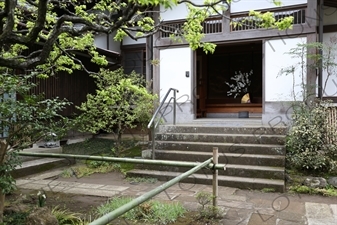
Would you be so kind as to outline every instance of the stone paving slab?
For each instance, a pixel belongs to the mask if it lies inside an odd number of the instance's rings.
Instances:
[[[247,197],[246,196],[230,195],[220,195],[219,193],[219,197],[224,200],[231,201],[243,201],[243,202],[247,201]]]
[[[39,190],[45,188],[43,187],[48,187],[44,184],[39,184],[27,183],[23,185],[18,186],[21,188],[26,189]]]
[[[25,184],[33,182],[33,180],[27,179],[17,179],[16,181],[16,185],[19,186],[21,186]]]
[[[277,219],[276,221],[276,225],[307,225],[307,223],[305,221],[301,222],[288,221],[288,220]]]
[[[253,210],[243,209],[239,209],[231,208],[227,210],[225,216],[224,214],[224,219],[221,220],[221,223],[227,225],[227,224],[232,225],[230,224],[237,225],[247,225],[253,212]]]
[[[36,175],[30,177],[29,179],[38,180],[48,179],[49,178],[58,176],[63,172],[63,168],[61,171],[61,169],[58,169],[48,172]]]
[[[218,201],[218,205],[220,206],[234,208],[249,209],[253,209],[253,205],[254,206],[252,203],[243,202],[239,201],[240,202],[236,201]]]
[[[77,184],[77,188],[87,188],[91,189],[89,188],[97,189],[105,186],[106,185],[95,184],[81,183],[78,185]]]
[[[250,218],[248,224],[249,225],[276,225],[276,220],[277,220],[276,216],[272,215],[266,215],[258,213],[253,213]]]
[[[25,189],[38,190],[50,191],[55,192],[61,192],[73,194],[80,194],[94,196],[110,197],[115,196],[121,193],[121,192],[129,188],[122,186],[104,185],[100,185],[102,189],[98,189],[96,184],[89,184],[74,182],[59,181],[49,180],[24,179],[18,179],[16,183],[18,187]]]
[[[90,194],[89,195],[94,196],[107,197],[112,197],[117,195],[120,193],[117,191],[99,190],[99,189],[86,189],[74,187],[75,188],[71,188],[64,191],[64,193],[77,194],[79,194],[88,195],[88,191],[89,190],[90,190]]]
[[[280,221],[296,223],[305,223],[306,219],[305,215],[301,214],[303,213],[287,212],[279,212],[278,211],[277,216]]]
[[[334,215],[333,216],[332,206],[331,208],[328,204],[314,203],[310,202],[306,202],[305,204],[306,212],[306,216],[308,221],[308,225],[336,225],[337,221]]]
[[[334,217],[336,221],[336,225],[337,223],[337,204],[331,204],[330,207],[332,211]]]
[[[107,185],[103,185],[105,186],[98,188],[101,190],[111,190],[119,192],[125,191],[125,190],[129,189],[129,187],[123,186]]]
[[[329,225],[337,225],[337,204],[309,202],[305,196],[301,197],[291,195],[276,193],[264,193],[251,191],[238,191],[238,189],[226,187],[219,187],[218,205],[225,213],[224,217],[219,224],[230,225]],[[164,183],[159,181],[156,184],[119,182],[115,185],[106,184],[88,183],[73,182],[56,180],[47,180],[46,177],[55,177],[56,172],[45,175],[41,175],[34,177],[18,179],[16,182],[19,188],[35,190],[41,190],[66,193],[70,194],[98,196],[110,198],[114,196],[139,196]],[[197,210],[200,205],[197,202],[195,197],[198,192],[203,191],[212,193],[212,186],[198,184],[194,185],[181,183],[174,185],[153,198],[165,201],[179,201],[187,208],[191,210]],[[323,202],[329,200],[329,198],[323,197],[310,198],[318,200],[323,198]],[[334,203],[330,199],[329,203]]]

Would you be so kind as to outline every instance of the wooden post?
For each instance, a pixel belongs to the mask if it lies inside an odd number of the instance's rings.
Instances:
[[[218,197],[218,170],[214,169],[213,172],[213,182],[212,180],[213,186],[213,207],[217,207],[218,203],[217,199]],[[213,147],[213,163],[214,165],[218,164],[218,147]]]

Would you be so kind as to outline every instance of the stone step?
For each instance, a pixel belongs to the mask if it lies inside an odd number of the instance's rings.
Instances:
[[[261,144],[253,144],[231,143],[226,143],[204,142],[194,142],[162,141],[156,141],[156,149],[163,150],[174,150],[187,151],[208,152],[212,152],[213,147],[218,147],[219,153],[228,153],[255,154],[278,155],[285,155],[285,145]]]
[[[248,189],[258,189],[260,190],[264,188],[271,188],[278,192],[285,192],[285,185],[284,180],[277,180],[256,178],[238,177],[232,176],[228,176],[218,175],[218,182],[219,186],[224,186],[237,188]],[[136,169],[129,171],[127,175],[130,176],[147,177],[156,178],[162,181],[167,181],[172,179],[182,174],[178,172],[162,171],[146,170]],[[181,182],[188,183],[192,185],[181,185],[185,189],[192,188],[196,184],[203,184],[212,185],[212,176],[207,176],[203,174],[198,174],[196,173],[186,178]]]
[[[213,147],[218,147],[219,151],[219,163],[226,165],[226,170],[219,170],[219,184],[231,187],[256,189],[273,188],[277,191],[283,192],[285,188],[284,184],[285,168],[285,135],[287,132],[287,127],[270,127],[259,125],[257,120],[247,120],[247,122],[256,122],[255,126],[243,123],[243,120],[235,120],[226,121],[206,120],[192,124],[176,125],[161,125],[158,132],[155,137],[156,142],[155,145],[156,150],[155,155],[156,159],[177,161],[202,162],[212,157],[212,153]],[[188,168],[146,165],[137,168],[150,170],[138,170],[141,176],[157,176],[157,178],[165,180],[170,179],[188,170]],[[187,179],[187,182],[194,182],[207,184],[211,184],[212,170],[207,169],[203,169],[194,174],[192,178]],[[149,150],[146,150],[144,156],[151,155]],[[133,171],[131,171],[135,175],[139,174]]]
[[[249,165],[266,166],[285,167],[285,157],[277,155],[265,155],[251,154],[231,153],[227,153],[221,154],[220,152],[219,157],[219,163],[224,164]],[[183,161],[202,162],[212,157],[212,152],[197,152],[193,151],[185,152],[187,151],[167,150],[155,150],[155,158],[159,160],[170,160]]]
[[[159,129],[160,134],[161,133],[206,133],[229,134],[251,134],[257,136],[257,137],[263,134],[274,135],[285,135],[287,131],[287,128],[283,126],[272,127],[268,126],[255,126],[233,127],[224,127],[206,126],[198,124],[189,124],[187,125],[161,125]]]
[[[50,170],[67,166],[71,165],[75,163],[75,161],[71,159],[48,158],[47,158],[38,158],[38,159],[27,161],[22,163],[21,166],[17,166],[14,171],[10,172],[14,178],[18,178],[27,176],[39,173]]]
[[[243,177],[258,178],[273,179],[277,179],[284,180],[285,175],[285,171],[283,167],[273,167],[263,166],[243,165],[231,164],[227,164],[224,170],[218,170],[219,175],[230,176]],[[164,171],[177,172],[181,173],[185,172],[190,168],[180,167],[165,166],[151,165],[142,165],[137,168],[159,171]],[[210,169],[202,169],[195,173],[204,174],[210,176],[214,171]]]
[[[156,140],[161,141],[174,141],[201,142],[205,142],[234,143],[267,144],[272,144],[283,145],[285,142],[285,135],[261,135],[257,136],[252,134],[220,134],[210,133],[206,134],[206,133],[202,134],[192,133],[158,133],[155,137]]]

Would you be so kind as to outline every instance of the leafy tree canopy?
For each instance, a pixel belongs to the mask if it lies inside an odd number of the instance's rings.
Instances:
[[[180,4],[187,4],[189,11],[186,22],[181,30],[180,34],[190,45],[191,49],[203,48],[205,52],[213,52],[216,45],[202,42],[203,36],[201,22],[211,15],[221,15],[224,4],[230,4],[232,0],[207,0],[200,4],[192,3],[200,1],[180,0],[53,0],[5,0],[0,2],[0,44],[2,51],[0,51],[0,67],[15,69],[36,69],[34,73],[47,76],[51,71],[65,70],[70,72],[74,69],[80,69],[84,66],[75,56],[75,51],[84,51],[92,55],[92,61],[101,65],[107,64],[106,59],[97,52],[94,45],[94,37],[96,33],[114,34],[115,40],[121,40],[126,36],[136,39],[147,37],[159,31],[169,32],[162,27],[163,22],[155,12],[159,12],[159,5],[169,10]],[[277,27],[281,29],[285,29],[291,26],[291,17],[276,22],[271,13],[264,14],[252,12],[255,17],[259,18],[262,27]],[[280,5],[280,1],[273,0],[276,5]]]

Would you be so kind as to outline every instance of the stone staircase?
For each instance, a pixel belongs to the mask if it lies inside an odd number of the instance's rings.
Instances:
[[[269,188],[279,192],[285,192],[285,147],[284,147],[286,127],[275,127],[249,126],[251,125],[225,127],[218,124],[214,125],[204,124],[191,124],[189,125],[179,125],[175,126],[165,125],[161,126],[155,138],[156,142],[156,151],[155,155],[157,160],[172,160],[183,161],[202,162],[212,157],[212,151],[213,147],[218,147],[219,151],[219,162],[226,165],[226,170],[219,170],[219,185],[224,186],[246,189],[258,189]],[[168,180],[173,178],[190,168],[186,168],[165,166],[145,165],[129,172],[127,176],[133,176],[154,177],[160,180]],[[183,182],[191,183],[212,184],[212,170],[206,169],[202,169],[193,175],[185,179]]]

